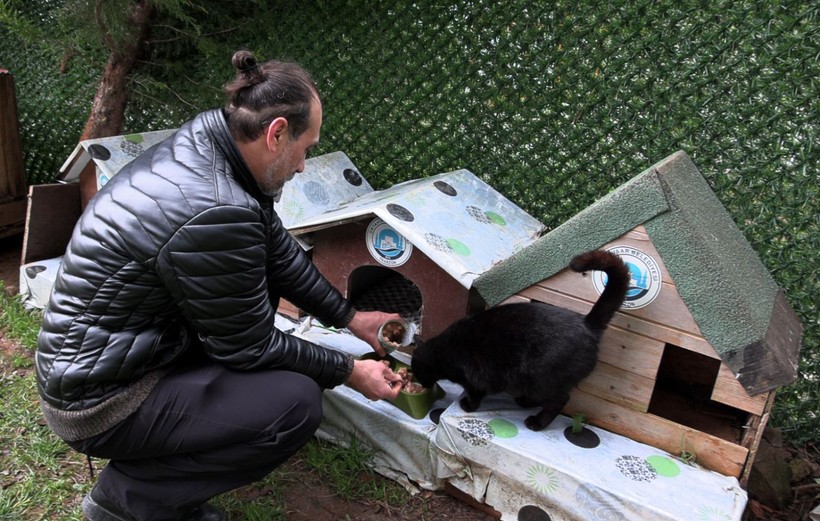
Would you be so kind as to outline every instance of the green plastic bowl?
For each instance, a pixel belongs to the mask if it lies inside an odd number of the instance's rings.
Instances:
[[[390,403],[415,419],[423,419],[429,412],[430,408],[435,401],[445,396],[445,393],[437,383],[433,386],[420,393],[409,393],[402,390],[395,400]],[[389,357],[382,359],[375,353],[367,353],[359,358],[363,360],[387,360],[392,370],[396,371],[402,367],[408,367],[407,364],[400,362]]]

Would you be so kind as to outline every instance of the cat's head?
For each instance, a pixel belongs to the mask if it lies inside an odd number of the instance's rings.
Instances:
[[[426,344],[417,336],[413,339],[415,344],[411,361],[411,368],[415,379],[423,386],[430,389],[440,378],[430,347]]]

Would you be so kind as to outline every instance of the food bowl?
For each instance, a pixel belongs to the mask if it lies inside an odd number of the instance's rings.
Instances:
[[[388,320],[379,327],[377,335],[380,344],[388,354],[399,348],[409,346],[413,341],[413,337],[417,328],[412,322],[407,322],[403,320]]]
[[[445,396],[445,392],[437,383],[432,388],[428,388],[421,392],[413,393],[402,390],[395,400],[390,403],[415,419],[423,419],[429,412],[430,408],[435,401]],[[372,360],[387,361],[393,371],[398,371],[404,367],[410,369],[408,365],[391,358],[382,359],[375,353],[367,353],[359,358],[365,360]]]

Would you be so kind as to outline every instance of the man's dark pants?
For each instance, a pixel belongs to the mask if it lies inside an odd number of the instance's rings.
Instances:
[[[312,379],[297,373],[282,371],[235,372],[211,361],[198,359],[187,361],[164,377],[137,411],[112,429],[93,438],[69,444],[75,449],[92,456],[111,460],[100,474],[98,485],[106,497],[138,520],[173,520],[216,495],[261,479],[310,440],[318,428],[322,418],[321,389]]]

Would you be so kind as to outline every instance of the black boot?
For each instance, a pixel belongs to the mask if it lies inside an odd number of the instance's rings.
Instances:
[[[106,497],[96,484],[91,491],[84,499],[82,503],[82,508],[85,521],[134,521],[134,519],[117,506]],[[188,514],[182,517],[179,521],[227,521],[227,518],[223,512],[210,504],[205,503],[201,505]]]
[[[82,509],[85,521],[135,521],[129,516],[118,507],[111,502],[107,498],[95,484],[90,493],[85,496],[82,503]]]

